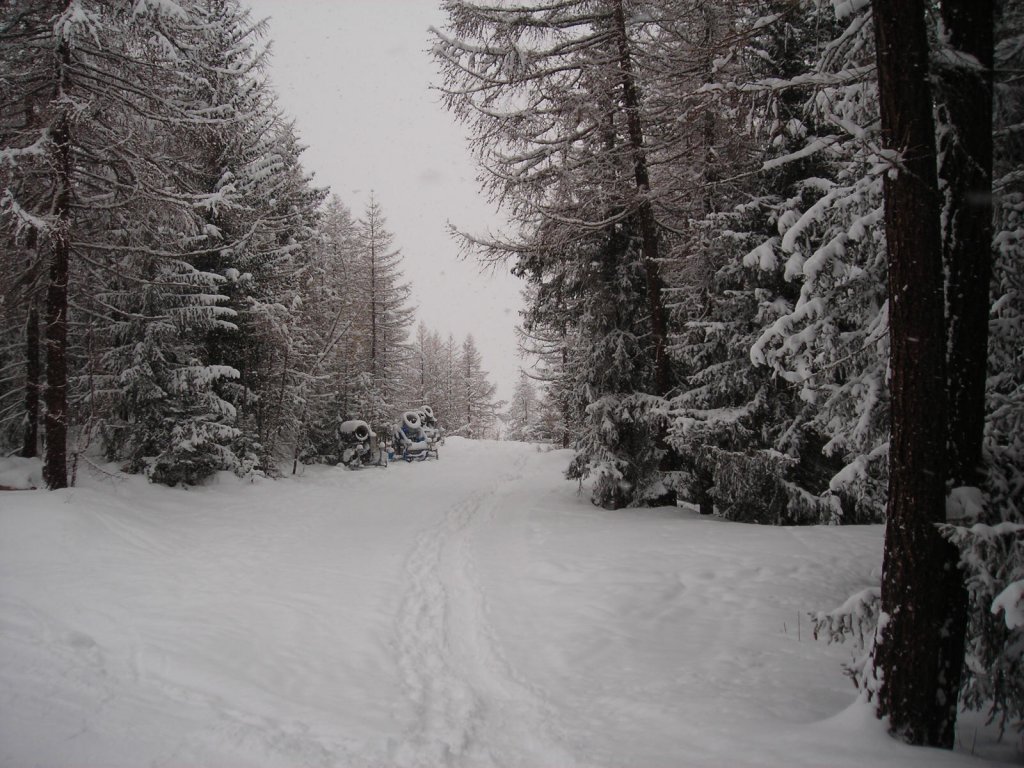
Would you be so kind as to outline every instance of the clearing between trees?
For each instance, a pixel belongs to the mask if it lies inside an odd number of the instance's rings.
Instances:
[[[961,722],[958,753],[908,747],[888,737],[841,671],[850,649],[813,640],[806,612],[834,608],[856,590],[879,583],[882,527],[762,527],[709,519],[681,507],[609,511],[594,506],[561,476],[571,454],[519,443],[449,440],[438,460],[362,471],[310,466],[301,477],[245,485],[227,473],[208,486],[182,490],[84,470],[76,489],[0,493],[0,766],[66,766],[687,766],[967,766],[993,759],[1020,760],[1014,741],[996,746],[985,729]],[[9,458],[0,463],[0,485],[22,485],[38,465]]]

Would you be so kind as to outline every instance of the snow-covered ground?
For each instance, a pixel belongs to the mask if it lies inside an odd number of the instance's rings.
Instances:
[[[521,766],[530,768],[744,766],[978,766],[982,761],[967,754],[904,747],[886,736],[840,671],[850,649],[812,640],[805,612],[837,606],[849,593],[878,581],[881,528],[769,528],[727,523],[668,508],[611,512],[595,508],[560,476],[568,456],[517,443],[473,443],[452,439],[438,461],[356,472],[338,468],[307,468],[301,477],[243,485],[229,475],[199,490],[170,489],[82,469],[78,487],[60,492],[0,492],[0,766]],[[984,729],[961,725],[964,750],[1019,762],[1023,754],[1012,736],[996,747]],[[0,485],[25,485],[28,466],[0,461]]]

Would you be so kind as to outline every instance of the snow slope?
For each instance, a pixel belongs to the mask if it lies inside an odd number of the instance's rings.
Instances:
[[[852,591],[878,581],[881,528],[769,528],[726,523],[674,508],[609,512],[592,507],[560,474],[568,457],[516,443],[474,443],[452,439],[437,462],[395,465],[385,471],[308,468],[301,477],[243,485],[230,476],[197,490],[170,489],[89,472],[69,491],[0,492],[0,766],[594,766],[976,766],[979,758],[901,746],[885,736],[840,671],[849,650],[812,640],[805,612],[838,605]],[[1019,761],[1022,754],[1012,741],[997,748],[970,726],[963,740],[980,752]],[[0,484],[27,484],[25,465],[8,461],[0,467]]]

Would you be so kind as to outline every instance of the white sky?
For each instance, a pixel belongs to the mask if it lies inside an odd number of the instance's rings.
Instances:
[[[445,336],[452,332],[459,341],[472,332],[500,398],[510,398],[519,367],[514,331],[518,318],[520,282],[503,270],[482,272],[478,263],[458,260],[458,244],[447,234],[447,223],[480,235],[499,226],[493,207],[479,194],[475,168],[466,146],[466,134],[439,102],[438,93],[429,88],[439,80],[429,50],[428,26],[441,26],[446,19],[436,0],[246,0],[256,19],[269,18],[268,38],[272,41],[271,76],[284,110],[295,119],[301,142],[308,147],[302,161],[320,186],[328,186],[359,217],[372,190],[379,202],[404,258],[404,272],[412,284],[418,319]]]

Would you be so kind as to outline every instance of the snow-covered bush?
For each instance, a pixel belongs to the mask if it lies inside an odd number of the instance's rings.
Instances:
[[[217,471],[226,470],[237,471],[241,465],[234,453],[227,444],[241,433],[236,428],[210,421],[197,420],[185,422],[174,427],[169,437],[169,445],[157,456],[146,464],[145,474],[151,481],[169,486],[182,485],[197,485]]]
[[[844,669],[858,689],[870,696],[874,686],[874,679],[871,674],[871,658],[877,633],[881,601],[881,587],[874,586],[863,589],[850,596],[842,605],[831,611],[812,613],[811,618],[815,640],[824,637],[830,642],[844,642],[851,639],[853,653],[852,660]]]
[[[595,480],[591,497],[594,504],[610,509],[660,503],[669,491],[663,482],[661,463],[667,449],[659,443],[659,437],[664,431],[666,405],[664,399],[649,395],[634,394],[630,395],[605,395],[586,407],[586,421],[575,446],[577,452],[567,472],[567,477],[582,479],[593,476]]]
[[[1006,522],[995,525],[944,526],[943,533],[961,550],[961,566],[965,572],[970,611],[961,702],[967,709],[988,710],[988,722],[998,722],[1001,732],[1009,725],[1024,732],[1024,525]]]

